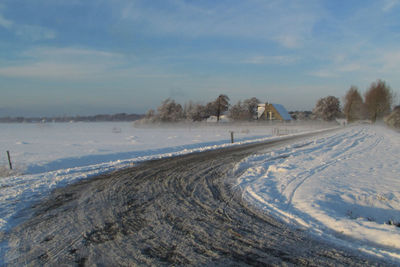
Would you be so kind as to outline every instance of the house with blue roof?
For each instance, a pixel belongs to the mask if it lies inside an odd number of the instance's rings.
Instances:
[[[291,117],[283,105],[279,104],[266,103],[264,104],[258,104],[257,111],[257,119],[260,120],[272,120],[289,121],[293,119]]]

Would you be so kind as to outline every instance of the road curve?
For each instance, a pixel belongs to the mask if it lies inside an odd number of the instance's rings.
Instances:
[[[201,265],[224,266],[229,265],[276,266],[289,265],[326,266],[350,265],[355,266],[389,265],[375,259],[326,244],[311,238],[304,233],[274,219],[242,200],[241,192],[231,186],[235,179],[232,171],[234,164],[250,154],[289,142],[302,137],[288,138],[278,141],[241,146],[146,162],[135,167],[102,175],[67,187],[55,190],[48,198],[32,207],[34,214],[31,218],[13,229],[9,234],[9,242],[10,248],[6,255],[8,264],[35,266],[44,265],[53,266],[66,265],[79,266],[190,265]]]

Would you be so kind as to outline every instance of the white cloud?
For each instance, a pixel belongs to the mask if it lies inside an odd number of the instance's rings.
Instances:
[[[24,57],[49,60],[50,59],[54,60],[69,61],[80,61],[85,60],[89,61],[106,60],[121,59],[123,56],[117,53],[112,53],[105,51],[91,49],[87,49],[78,47],[37,47],[28,50],[22,53]]]
[[[337,70],[340,72],[351,72],[356,71],[361,69],[361,66],[359,64],[355,63],[351,63],[349,64],[343,65],[338,67]]]
[[[121,11],[121,17],[126,20],[138,23],[142,26],[145,31],[158,34],[174,34],[189,37],[216,36],[227,36],[227,37],[260,39],[274,41],[287,48],[295,48],[301,46],[303,42],[310,34],[319,14],[316,10],[319,6],[310,2],[300,5],[290,1],[270,1],[266,3],[262,1],[241,1],[233,3],[228,7],[217,2],[207,6],[198,1],[190,2],[172,0],[167,1],[163,1],[164,8],[157,8],[153,5],[149,5],[147,1],[141,1],[129,2]]]
[[[333,62],[337,63],[338,64],[343,63],[346,59],[346,55],[344,54],[336,54],[333,58]]]
[[[10,29],[12,27],[13,23],[12,21],[5,18],[4,17],[1,13],[0,16],[0,26],[6,28],[6,29]]]
[[[135,57],[129,57],[116,53],[98,50],[94,50],[75,47],[66,47],[62,48],[50,47],[36,47],[21,53],[21,58],[17,61],[24,62],[18,65],[4,64],[6,66],[0,68],[0,76],[19,78],[50,80],[73,81],[88,81],[93,82],[104,81],[108,80],[113,81],[129,80],[135,78],[153,79],[158,78],[165,79],[181,77],[183,76],[167,72],[162,67],[154,66],[149,66],[143,63],[135,62]]]
[[[57,36],[56,35],[55,31],[45,27],[35,25],[19,24],[10,20],[6,19],[0,12],[0,27],[2,27],[12,32],[17,36],[23,39],[32,41],[36,41],[46,39],[53,39]],[[5,7],[0,6],[0,11]]]
[[[49,39],[53,39],[56,37],[56,33],[52,30],[44,27],[31,25],[19,25],[15,27],[15,34],[23,39],[34,41]]]
[[[91,50],[71,47],[71,48],[37,47],[26,51],[20,54],[23,57],[24,63],[19,65],[9,66],[0,68],[0,75],[11,77],[51,79],[58,79],[71,80],[93,78],[93,76],[106,75],[108,71],[122,63],[122,57],[118,54],[95,50]]]
[[[383,4],[382,9],[384,12],[388,12],[392,10],[395,6],[397,6],[400,2],[399,0],[385,0]]]
[[[294,35],[286,34],[281,34],[283,35],[276,36],[274,39],[279,43],[285,47],[290,48],[295,48],[300,46],[301,42],[299,37]]]
[[[398,51],[388,51],[383,53],[382,59],[383,71],[388,72],[396,72],[398,75],[398,71],[400,68],[400,50],[396,50]]]
[[[349,64],[339,65],[334,65],[324,69],[320,69],[315,71],[310,72],[309,75],[322,78],[328,78],[339,77],[347,73],[361,71],[361,65],[357,63],[347,63]]]
[[[321,70],[314,71],[309,73],[309,75],[318,77],[323,78],[330,78],[339,76],[333,71],[326,69],[319,69]]]
[[[299,57],[291,56],[254,56],[252,57],[246,58],[246,59],[242,61],[242,63],[249,64],[263,64],[282,65],[288,65],[293,64],[299,60]]]
[[[86,77],[86,76],[95,74],[101,71],[101,67],[94,65],[71,64],[65,63],[42,62],[35,63],[17,66],[13,66],[0,68],[0,75],[9,77],[30,78],[62,79],[70,80],[79,79]]]

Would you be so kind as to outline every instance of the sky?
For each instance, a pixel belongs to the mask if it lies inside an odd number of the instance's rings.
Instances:
[[[371,1],[367,0],[309,0],[305,1],[265,0],[59,0],[0,0],[0,116],[32,116],[89,115],[104,113],[144,113],[151,108],[155,108],[168,97],[182,104],[191,101],[206,104],[221,94],[229,95],[232,104],[255,96],[263,102],[283,104],[288,110],[311,110],[319,98],[332,95],[342,99],[348,89],[355,84],[363,94],[376,79],[383,79],[399,96],[400,74],[400,0]]]

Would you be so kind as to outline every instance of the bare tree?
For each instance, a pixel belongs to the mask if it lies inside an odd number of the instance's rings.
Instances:
[[[313,113],[316,117],[321,118],[324,120],[329,121],[333,120],[339,116],[340,114],[340,103],[339,99],[333,96],[329,96],[324,98],[319,99],[313,111]]]
[[[369,118],[374,122],[378,119],[382,119],[384,115],[386,115],[390,113],[393,100],[393,94],[389,86],[387,86],[385,82],[381,80],[377,80],[377,81],[372,83],[365,95],[365,103],[369,114]]]
[[[243,103],[244,107],[247,109],[248,115],[248,119],[250,119],[250,120],[257,117],[257,108],[259,103],[261,103],[261,101],[255,97],[252,97],[252,98],[244,100]]]
[[[157,109],[157,119],[163,122],[172,122],[177,121],[183,118],[183,113],[182,106],[179,104],[175,103],[175,101],[169,98],[165,99]]]
[[[219,121],[220,117],[223,113],[224,112],[228,110],[229,106],[229,98],[227,95],[221,94],[212,102],[208,103],[206,106],[206,112],[208,116],[215,116],[217,117],[217,121]]]
[[[346,94],[344,98],[345,102],[343,110],[344,113],[348,122],[351,122],[356,120],[363,119],[364,109],[364,105],[363,100],[356,86],[351,86],[351,87]]]
[[[247,99],[243,101],[244,102],[239,101],[234,105],[230,108],[229,113],[230,117],[234,120],[251,120],[257,117],[257,107],[260,102],[257,98],[253,97],[254,98]]]
[[[246,120],[248,117],[248,111],[241,101],[239,101],[229,109],[229,115],[231,119],[236,120]]]
[[[146,120],[150,122],[150,121],[154,121],[156,119],[155,115],[156,117],[154,109],[149,109],[151,110],[148,110],[145,116],[145,120]]]
[[[184,112],[185,114],[185,118],[194,121],[201,121],[207,118],[206,107],[200,104],[194,103],[191,101],[186,105],[185,106]]]
[[[223,112],[227,111],[229,107],[229,100],[230,100],[228,96],[223,94],[220,94],[216,100],[217,112],[217,121],[219,121],[220,117],[221,116]]]

